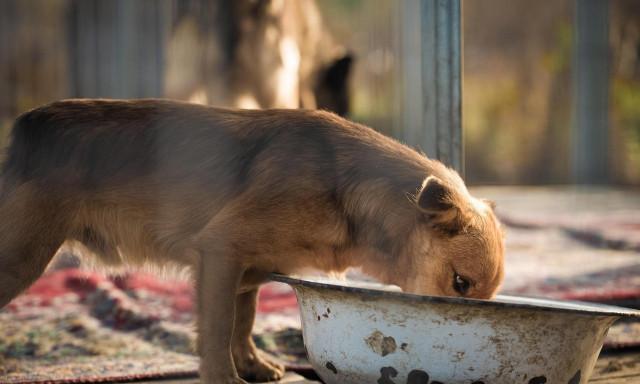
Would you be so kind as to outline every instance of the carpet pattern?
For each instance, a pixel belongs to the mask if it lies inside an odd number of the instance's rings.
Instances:
[[[181,376],[197,373],[198,359],[192,352],[191,345],[194,335],[191,325],[192,290],[188,282],[161,282],[146,274],[132,274],[125,278],[107,278],[97,273],[90,273],[77,269],[63,269],[46,274],[32,287],[0,312],[0,382],[9,383],[95,381]],[[255,340],[258,346],[290,366],[306,365],[295,297],[285,285],[268,284],[261,291],[261,302],[255,328]]]
[[[594,302],[640,309],[640,252],[636,247],[637,231],[618,231],[615,226],[603,222],[601,228],[595,225],[580,227],[577,223],[566,220],[563,225],[553,226],[547,221],[537,224],[531,221],[523,222],[527,225],[512,225],[507,228],[507,243],[506,274],[501,293],[508,294]],[[615,349],[640,346],[640,321],[620,320],[612,325],[604,344],[604,349]],[[615,241],[613,239],[611,232],[616,234]],[[599,240],[607,237],[607,242]]]

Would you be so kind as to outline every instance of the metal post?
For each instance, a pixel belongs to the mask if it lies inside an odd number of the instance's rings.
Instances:
[[[573,137],[573,174],[574,182],[582,184],[590,184],[605,183],[609,181],[608,130],[609,63],[609,49],[608,0],[575,0],[574,43],[574,73],[573,82],[574,104]]]
[[[421,0],[422,99],[423,103],[422,130],[424,134],[419,144],[422,149],[429,157],[438,159],[463,175],[463,151],[461,105],[461,10],[460,0]]]
[[[140,79],[137,75],[136,60],[139,60],[136,44],[137,40],[137,27],[135,19],[138,3],[127,0],[118,0],[114,3],[117,9],[117,25],[114,36],[117,40],[117,78],[113,79],[116,83],[116,98],[136,98],[141,97],[139,90],[139,83]]]
[[[401,35],[402,67],[403,84],[402,89],[402,110],[401,127],[399,131],[394,133],[396,137],[408,144],[415,147],[422,145],[424,133],[422,122],[423,115],[422,88],[422,79],[421,24],[421,2],[416,0],[404,0],[401,5],[402,9]]]

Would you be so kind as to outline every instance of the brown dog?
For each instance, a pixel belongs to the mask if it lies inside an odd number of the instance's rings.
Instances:
[[[63,243],[82,249],[83,254],[108,266],[152,264],[190,268],[197,293],[197,351],[201,357],[200,376],[205,383],[245,383],[237,376],[261,380],[281,378],[284,367],[259,357],[251,338],[258,288],[269,271],[290,274],[309,267],[324,271],[340,271],[356,266],[385,283],[396,284],[409,293],[490,298],[503,279],[503,233],[489,203],[472,198],[456,172],[381,134],[327,112],[299,110],[233,110],[159,100],[110,101],[106,100],[72,100],[53,103],[26,113],[17,119],[1,176],[0,205],[0,307],[7,304],[40,276]]]

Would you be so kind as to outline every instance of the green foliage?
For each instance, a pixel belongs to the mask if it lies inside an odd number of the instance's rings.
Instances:
[[[542,64],[545,69],[551,73],[560,73],[564,71],[569,70],[572,64],[573,32],[572,24],[567,20],[559,20],[554,29],[553,46],[542,56]]]
[[[629,80],[617,79],[613,81],[612,90],[612,105],[616,127],[621,130],[624,141],[627,160],[630,164],[626,164],[627,169],[635,170],[632,175],[627,176],[639,178],[636,182],[640,182],[640,177],[640,173],[636,170],[640,169],[640,80]],[[632,182],[635,180],[627,180]]]

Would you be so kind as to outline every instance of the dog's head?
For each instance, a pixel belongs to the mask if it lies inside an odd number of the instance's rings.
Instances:
[[[432,176],[427,178],[415,200],[415,208],[419,217],[416,231],[412,235],[412,249],[408,249],[404,257],[413,272],[406,278],[403,290],[411,293],[489,299],[495,294],[503,280],[504,260],[504,232],[494,213],[494,204],[488,200],[481,200],[471,197],[461,182],[450,183]]]

